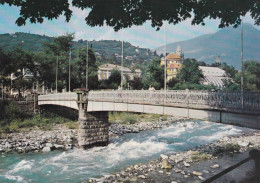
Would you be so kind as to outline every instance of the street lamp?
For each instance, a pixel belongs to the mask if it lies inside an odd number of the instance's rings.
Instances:
[[[86,62],[86,90],[88,90],[88,39],[87,41],[87,49]]]
[[[121,47],[122,45],[121,50],[121,90],[123,87],[123,60],[124,54],[123,56],[124,52],[123,49],[124,45],[123,40],[123,29],[122,32],[122,42]]]
[[[242,15],[241,18],[241,104],[243,109],[244,103],[243,99],[244,100],[243,92],[245,91],[243,91],[244,85],[244,80],[243,76],[244,78],[243,73],[244,75],[243,70],[243,24]]]

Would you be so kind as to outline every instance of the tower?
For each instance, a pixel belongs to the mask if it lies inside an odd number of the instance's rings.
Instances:
[[[176,51],[176,54],[180,56],[181,58],[182,54],[182,50],[179,44]]]

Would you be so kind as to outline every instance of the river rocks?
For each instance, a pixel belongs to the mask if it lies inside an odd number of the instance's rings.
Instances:
[[[190,167],[190,164],[184,161],[183,163],[185,167]]]
[[[139,175],[138,177],[143,179],[147,178],[143,175]]]
[[[163,154],[162,154],[159,156],[163,159],[168,159],[168,156]]]
[[[239,140],[238,145],[242,147],[247,147],[249,144],[249,142],[246,142],[240,141]]]
[[[219,164],[215,164],[209,167],[212,168],[214,169],[219,168]]]
[[[17,152],[21,153],[28,152],[34,151],[32,152],[42,151],[44,147],[49,147],[51,150],[58,149],[63,149],[67,143],[70,150],[73,146],[72,143],[77,143],[77,141],[74,142],[78,135],[76,130],[72,130],[64,129],[60,125],[56,125],[52,131],[42,131],[38,129],[23,131],[19,133],[2,134],[0,138],[0,143],[2,151],[3,152],[7,153],[12,152]],[[44,151],[48,151],[50,149],[46,148],[45,149]],[[67,139],[71,139],[69,144],[67,140]]]
[[[198,176],[199,179],[203,181],[206,180],[204,177],[200,176]]]
[[[164,169],[172,169],[172,165],[165,159],[163,159],[161,163],[161,168]]]
[[[49,147],[44,147],[42,150],[42,152],[47,152],[51,151],[51,148]]]
[[[201,176],[203,174],[201,172],[193,171],[192,174],[197,176]]]

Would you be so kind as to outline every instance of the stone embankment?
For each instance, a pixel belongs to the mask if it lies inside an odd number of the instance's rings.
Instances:
[[[0,137],[0,153],[9,153],[16,152],[20,153],[27,152],[39,152],[43,151],[44,152],[51,151],[56,149],[61,150],[66,150],[71,149],[78,146],[77,140],[78,138],[78,130],[72,129],[66,129],[61,125],[55,125],[51,131],[43,131],[39,129],[26,130],[22,132],[16,133],[5,134]],[[160,118],[158,120],[150,122],[142,122],[134,124],[126,124],[114,123],[110,124],[109,130],[109,134],[110,138],[122,135],[128,133],[137,133],[141,131],[148,130],[156,129],[169,126],[174,122],[183,120],[183,119],[171,117],[168,117],[168,119],[164,120]]]
[[[260,132],[256,132],[251,134],[244,134],[241,136],[225,137],[221,139],[217,142],[199,146],[192,150],[191,150],[177,154],[166,155],[162,154],[159,159],[152,161],[148,163],[140,164],[133,165],[120,172],[107,176],[103,177],[100,179],[91,179],[87,182],[101,182],[103,183],[120,182],[164,182],[174,183],[179,182],[201,182],[230,166],[231,166],[242,160],[243,158],[248,157],[248,150],[255,148],[260,149]]]
[[[45,152],[50,151],[56,149],[71,149],[75,143],[74,142],[76,141],[77,137],[77,130],[75,130],[63,129],[61,125],[56,125],[53,129],[52,131],[44,131],[37,129],[29,130],[17,133],[12,133],[3,135],[0,139],[0,153],[7,153],[16,152],[20,153],[27,152],[37,152],[41,151]]]

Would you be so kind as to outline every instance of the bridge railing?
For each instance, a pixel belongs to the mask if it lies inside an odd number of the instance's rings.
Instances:
[[[60,93],[45,95],[40,95],[38,98],[39,101],[76,101],[77,99],[77,94],[73,92],[70,92],[66,93]]]
[[[109,102],[132,103],[138,104],[159,105],[179,107],[193,108],[204,109],[214,109],[226,111],[232,111],[254,113],[260,113],[260,92],[243,92],[243,98],[240,92],[220,92],[201,91],[179,90],[162,91],[132,90],[116,90],[114,91],[90,91],[88,96],[88,100],[92,101]],[[72,92],[70,93],[62,93],[47,95],[43,95],[39,96],[39,101],[77,101],[77,94]]]
[[[240,92],[225,92],[221,91],[217,92],[203,91],[178,90],[164,91],[135,91],[125,90],[121,91],[117,90],[115,91],[91,91],[89,94],[88,99],[92,101],[116,102],[131,103],[158,105],[173,106],[180,107],[199,108],[216,109],[228,111],[239,111],[255,113],[260,113],[260,92],[243,92],[243,98]]]

